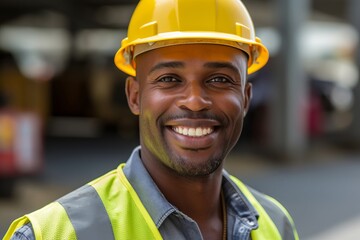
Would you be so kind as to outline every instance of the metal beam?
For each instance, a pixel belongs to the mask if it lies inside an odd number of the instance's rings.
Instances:
[[[301,59],[299,46],[300,32],[308,17],[310,0],[275,0],[275,6],[277,7],[278,25],[282,41],[281,51],[276,63],[277,64],[274,82],[274,87],[275,91],[271,110],[272,118],[272,123],[270,131],[271,137],[271,147],[273,152],[289,161],[295,161],[301,158],[307,146],[307,141],[305,129],[306,114],[304,108],[307,97],[307,82]]]
[[[349,131],[350,141],[359,147],[360,143],[360,87],[360,78],[355,88],[354,89],[354,97],[353,116],[353,120]],[[349,22],[357,29],[358,33],[360,33],[360,15],[358,11],[359,11],[360,7],[360,1],[358,0],[348,0],[347,2],[348,8],[347,13]],[[359,71],[360,73],[360,47],[358,46],[355,53],[356,55],[356,63]]]

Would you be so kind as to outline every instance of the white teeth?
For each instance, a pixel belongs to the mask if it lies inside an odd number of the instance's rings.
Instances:
[[[196,133],[195,131],[196,136],[202,136],[203,134],[203,132],[201,128],[196,128]]]
[[[194,137],[201,137],[209,134],[213,132],[214,130],[211,128],[210,127],[206,128],[196,127],[198,128],[179,127],[173,127],[173,130],[178,133],[182,135]]]
[[[189,128],[188,133],[189,136],[196,136],[196,129],[194,128]]]

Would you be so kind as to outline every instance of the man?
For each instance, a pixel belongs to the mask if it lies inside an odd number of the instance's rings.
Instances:
[[[241,2],[236,0],[142,0],[137,7],[129,24],[128,35],[115,57],[115,63],[123,71],[130,75],[126,81],[126,93],[130,110],[139,117],[140,137],[140,147],[136,148],[126,164],[41,209],[14,221],[5,238],[14,235],[13,239],[90,239],[276,239],[298,239],[292,220],[286,210],[275,200],[249,188],[223,170],[224,160],[239,138],[244,118],[248,109],[251,96],[251,85],[247,80],[247,74],[259,70],[268,60],[268,52],[255,35],[250,16]]]

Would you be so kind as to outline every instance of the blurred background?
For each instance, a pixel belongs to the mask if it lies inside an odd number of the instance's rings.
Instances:
[[[113,62],[113,57],[126,33],[130,16],[138,1],[134,0],[32,0],[0,0],[0,236],[2,236],[13,219],[34,210],[112,169],[126,160],[138,142],[137,120],[128,109],[124,92],[124,74],[117,70]],[[360,93],[359,75],[360,61],[359,39],[360,25],[360,0],[243,0],[253,18],[257,34],[270,51],[270,61],[265,68],[249,77],[254,89],[251,108],[247,116],[242,137],[227,161],[227,170],[243,180],[249,185],[275,197],[283,203],[293,216],[301,239],[358,239],[360,226],[360,156]]]

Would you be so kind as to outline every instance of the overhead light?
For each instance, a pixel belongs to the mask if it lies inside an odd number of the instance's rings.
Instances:
[[[71,40],[69,33],[66,29],[58,28],[41,28],[29,27],[9,26],[0,27],[0,48],[7,50],[12,52],[23,74],[27,77],[34,80],[48,80],[63,69],[69,56]]]

